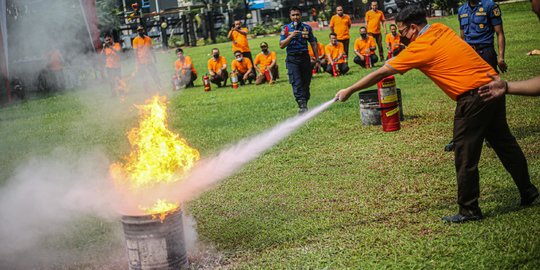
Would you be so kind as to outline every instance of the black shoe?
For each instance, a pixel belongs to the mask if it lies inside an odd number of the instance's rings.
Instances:
[[[443,221],[453,223],[462,223],[470,221],[475,221],[483,219],[483,216],[481,215],[465,216],[461,214],[458,213],[458,214],[451,216],[447,216],[442,218]]]
[[[455,147],[455,145],[454,141],[451,141],[451,142],[446,145],[445,144],[444,151],[446,152],[450,152],[454,151]]]
[[[304,100],[299,100],[297,101],[299,108],[299,110],[298,114],[302,114],[308,111],[307,102]]]
[[[536,191],[536,192],[529,196],[524,198],[522,196],[520,205],[523,206],[528,206],[532,204],[539,196],[540,195],[538,191]]]

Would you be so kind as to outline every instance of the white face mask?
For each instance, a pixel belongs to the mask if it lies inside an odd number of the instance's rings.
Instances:
[[[236,57],[236,60],[240,62],[244,61],[243,60],[243,57]]]

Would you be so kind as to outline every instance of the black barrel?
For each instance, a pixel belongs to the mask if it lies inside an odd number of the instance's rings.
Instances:
[[[359,93],[360,113],[361,121],[363,125],[381,125],[381,114],[379,109],[378,111],[379,106],[378,97],[378,93],[377,88],[373,90],[369,90],[363,91]],[[401,89],[397,88],[398,101],[400,117],[400,121],[404,121],[404,117],[402,105]]]
[[[138,270],[161,269],[165,270],[174,269],[186,269],[189,267],[187,258],[183,230],[182,211],[179,210],[166,216],[162,222],[159,218],[152,218],[152,215],[138,216],[122,216],[121,222],[123,226],[126,242],[130,270]]]

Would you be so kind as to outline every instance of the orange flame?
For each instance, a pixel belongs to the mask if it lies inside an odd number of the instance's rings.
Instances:
[[[167,122],[166,97],[154,96],[143,105],[136,105],[140,113],[139,127],[131,129],[128,133],[128,139],[131,146],[131,151],[124,164],[115,163],[110,166],[110,171],[116,186],[125,187],[131,192],[143,194],[150,189],[160,184],[166,184],[178,181],[184,173],[190,169],[199,158],[199,152],[195,149],[189,147],[186,141],[168,129]],[[179,202],[155,198],[155,203],[151,205],[139,205],[139,209],[147,214],[158,215],[162,221],[168,213],[175,211],[179,208]]]

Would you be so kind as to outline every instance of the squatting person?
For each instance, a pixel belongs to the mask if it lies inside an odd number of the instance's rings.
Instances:
[[[209,59],[207,64],[208,68],[208,71],[210,75],[210,81],[215,84],[219,87],[226,86],[227,80],[228,79],[227,64],[225,57],[221,56],[220,55],[219,49],[213,47],[212,52],[212,58]]]
[[[459,212],[452,216],[443,217],[444,221],[456,223],[482,219],[483,217],[478,201],[480,193],[478,163],[480,158],[484,137],[488,140],[506,169],[513,179],[520,193],[522,206],[530,205],[538,196],[538,189],[531,183],[526,159],[515,138],[511,133],[506,120],[505,99],[501,98],[489,103],[483,102],[478,92],[479,87],[491,81],[486,73],[495,73],[494,69],[488,64],[466,43],[462,40],[448,27],[439,23],[427,24],[425,9],[415,5],[410,5],[401,10],[396,19],[402,42],[409,46],[397,56],[387,61],[384,66],[368,75],[347,88],[341,90],[335,95],[338,100],[345,101],[355,92],[375,84],[385,77],[398,73],[402,74],[414,68],[418,69],[424,73],[452,99],[457,101],[454,119],[455,163],[458,191],[457,202],[459,206]]]

